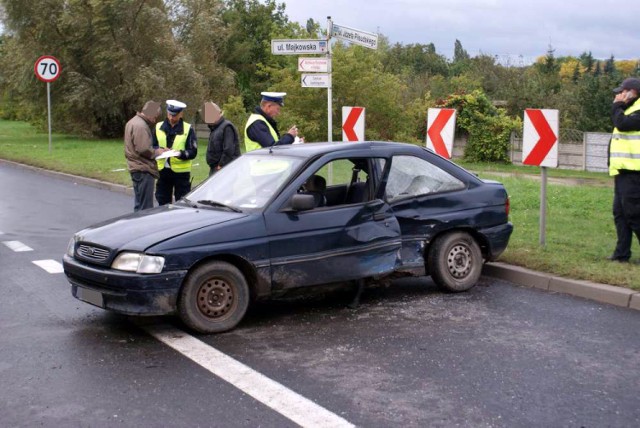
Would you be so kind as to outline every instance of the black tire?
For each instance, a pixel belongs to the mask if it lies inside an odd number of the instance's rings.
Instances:
[[[438,237],[429,250],[427,261],[427,268],[432,278],[437,285],[451,292],[460,292],[469,290],[475,285],[481,276],[483,260],[480,248],[472,236],[464,232],[453,232]]]
[[[233,329],[243,318],[247,310],[250,299],[249,287],[243,274],[234,266],[225,262],[215,261],[200,266],[189,273],[181,289],[178,304],[178,311],[180,319],[190,328],[201,333],[219,333]]]

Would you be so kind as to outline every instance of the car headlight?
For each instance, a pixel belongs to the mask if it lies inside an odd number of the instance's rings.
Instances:
[[[66,253],[69,257],[74,257],[75,253],[75,250],[76,238],[74,235],[69,241],[67,248]]]
[[[146,274],[159,273],[162,271],[164,264],[164,257],[156,256],[152,256],[140,253],[123,252],[116,257],[111,266],[114,269]]]

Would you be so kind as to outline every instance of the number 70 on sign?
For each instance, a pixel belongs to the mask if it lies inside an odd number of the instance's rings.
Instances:
[[[46,55],[39,58],[34,65],[34,71],[39,80],[46,82],[50,82],[54,81],[59,77],[61,69],[60,63],[55,57]]]

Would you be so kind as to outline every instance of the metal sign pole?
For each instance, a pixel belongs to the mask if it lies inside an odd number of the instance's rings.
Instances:
[[[543,166],[541,169],[541,183],[540,204],[539,235],[540,245],[544,247],[545,246],[546,236],[545,229],[546,231],[546,203],[547,173],[547,168]]]
[[[330,42],[331,34],[332,21],[330,15],[327,18],[327,52],[328,66],[329,84],[327,90],[327,101],[328,105],[327,109],[328,119],[328,142],[332,142],[332,75],[331,52],[331,46]]]
[[[48,147],[50,153],[52,149],[52,140],[51,113],[51,108],[50,87],[50,82],[46,82],[47,88],[47,96],[48,118],[48,140],[49,145]]]

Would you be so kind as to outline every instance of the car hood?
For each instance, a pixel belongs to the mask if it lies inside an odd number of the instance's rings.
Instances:
[[[205,227],[239,220],[248,216],[246,214],[206,208],[195,208],[184,206],[166,205],[160,207],[114,218],[86,228],[76,233],[77,240],[97,244],[112,249],[124,249],[136,251],[144,251],[151,246],[179,235]]]

